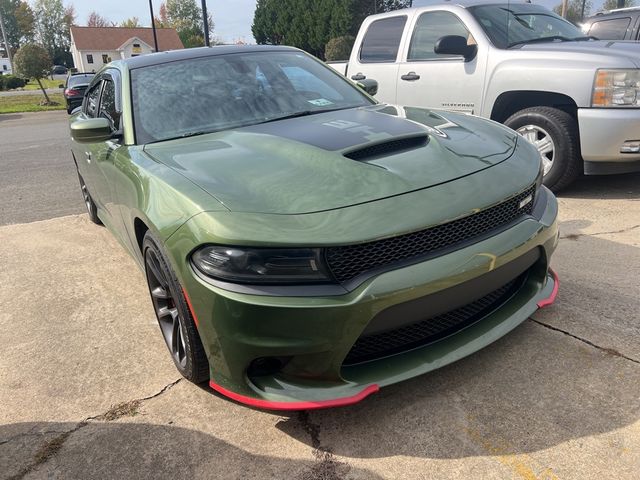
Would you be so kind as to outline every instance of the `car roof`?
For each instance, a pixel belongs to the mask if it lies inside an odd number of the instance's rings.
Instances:
[[[625,8],[608,10],[601,11],[586,19],[586,21],[592,21],[598,19],[604,18],[623,17],[628,17],[632,14],[640,11],[640,7],[629,7]]]
[[[248,53],[268,51],[295,51],[299,52],[300,50],[292,47],[269,45],[220,45],[222,46],[205,47],[166,51],[134,57],[119,61],[130,69],[134,69],[176,61],[188,59],[239,53]]]
[[[531,3],[526,0],[518,0],[510,1],[506,0],[502,1],[490,0],[413,0],[413,7],[417,8],[429,6],[446,5],[455,5],[463,8],[480,5],[497,5],[518,4]]]

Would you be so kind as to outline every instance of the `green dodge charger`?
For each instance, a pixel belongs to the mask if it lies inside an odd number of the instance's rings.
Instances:
[[[554,302],[559,281],[548,265],[558,239],[556,198],[541,184],[541,159],[536,149],[513,131],[494,122],[460,114],[376,103],[367,93],[314,58],[297,49],[275,46],[224,47],[158,53],[110,63],[97,74],[85,94],[82,109],[70,117],[72,151],[90,220],[105,225],[144,270],[160,330],[181,375],[196,383],[207,381],[214,390],[236,401],[266,409],[309,409],[352,404],[390,384],[420,375],[469,355],[505,335],[541,307]]]

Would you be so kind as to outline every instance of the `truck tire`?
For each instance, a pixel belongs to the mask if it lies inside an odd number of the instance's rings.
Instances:
[[[523,136],[537,147],[543,160],[544,170],[543,184],[556,193],[572,183],[582,172],[582,160],[579,145],[579,136],[577,123],[573,117],[564,111],[550,107],[532,107],[518,111],[506,120],[505,124]]]

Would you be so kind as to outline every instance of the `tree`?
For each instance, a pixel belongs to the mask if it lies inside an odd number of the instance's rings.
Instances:
[[[141,26],[138,17],[135,17],[135,16],[130,18],[123,21],[120,26],[124,28],[137,28]]]
[[[187,48],[201,46],[205,45],[203,32],[204,28],[202,20],[202,11],[195,0],[168,0],[160,6],[160,25],[175,28],[183,44]],[[209,13],[208,18],[210,37],[212,36],[214,25],[212,17]]]
[[[68,64],[70,57],[69,51],[70,45],[70,36],[69,29],[74,20],[75,12],[72,7],[65,9],[61,0],[35,0],[34,9],[36,20],[36,38],[39,44],[43,46],[47,51],[53,62],[57,64]]]
[[[0,0],[0,12],[2,16],[7,37],[7,41],[12,52],[15,52],[22,44],[33,40],[34,22],[33,12],[27,1],[15,0]]]
[[[610,10],[619,8],[618,5],[618,1],[616,0],[605,0],[604,4],[602,6],[602,10]],[[635,0],[625,0],[623,6],[624,7],[632,7],[636,4]]]
[[[352,14],[353,0],[258,0],[252,27],[252,31],[257,42],[263,44],[287,44],[303,49],[321,58],[324,57],[326,43],[332,38],[340,37],[348,33],[352,23]]]
[[[23,46],[17,51],[14,60],[14,65],[16,74],[28,79],[35,79],[38,83],[42,91],[45,98],[46,105],[50,105],[51,102],[41,82],[41,78],[46,76],[51,66],[51,59],[46,49],[36,44],[31,43]]]
[[[328,61],[345,60],[349,58],[355,40],[355,36],[347,35],[337,37],[333,38],[328,41],[325,48],[325,60]]]
[[[575,24],[577,24],[583,20],[583,1],[584,1],[584,18],[588,17],[590,14],[592,6],[592,2],[591,0],[569,0],[567,11],[566,19]],[[562,9],[562,4],[560,4],[554,7],[553,11],[559,15],[561,15]]]
[[[107,27],[114,25],[107,19],[96,12],[95,11],[91,11],[87,19],[87,27]]]

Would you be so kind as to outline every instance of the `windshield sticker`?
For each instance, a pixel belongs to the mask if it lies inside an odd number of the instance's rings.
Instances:
[[[333,102],[323,98],[317,98],[319,99],[309,100],[308,99],[308,103],[310,103],[316,106],[324,106],[333,105]]]

